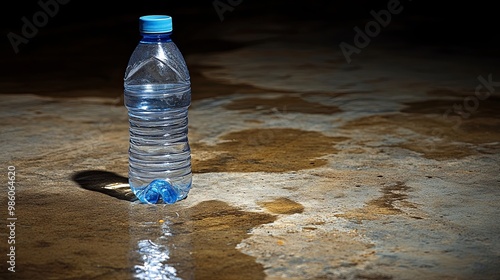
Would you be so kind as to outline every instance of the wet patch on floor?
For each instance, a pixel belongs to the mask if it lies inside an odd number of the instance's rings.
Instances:
[[[264,213],[246,212],[221,201],[209,200],[188,208],[169,207],[163,210],[156,209],[154,216],[159,219],[139,234],[134,234],[142,239],[148,238],[169,257],[159,264],[159,270],[170,267],[169,271],[176,272],[171,276],[177,276],[183,279],[265,279],[264,268],[254,257],[241,253],[235,246],[250,236],[249,231],[260,225],[275,222],[276,216]],[[152,220],[151,215],[142,217],[147,209],[148,205],[135,205],[133,211],[142,211],[142,215],[135,214],[135,220],[140,221]],[[138,262],[142,259],[136,255],[134,259]]]
[[[473,94],[464,92],[465,95],[458,95],[463,98],[456,98],[452,100],[447,100],[437,99],[414,102],[406,103],[407,107],[400,111],[404,113],[425,114],[438,114],[441,119],[452,122],[454,118],[460,118],[464,120],[467,120],[475,118],[500,118],[500,97],[492,96],[483,100],[480,100]],[[459,92],[454,94],[463,94]]]
[[[240,99],[234,100],[225,106],[226,109],[233,110],[241,110],[243,114],[246,111],[257,111],[266,114],[276,113],[276,110],[286,113],[295,113],[318,114],[334,114],[340,112],[339,108],[332,106],[327,106],[322,104],[310,102],[295,96],[284,96],[277,98],[256,98],[258,97]]]
[[[291,214],[302,213],[304,210],[304,206],[301,204],[287,198],[282,197],[271,201],[266,201],[258,202],[257,204],[264,208],[268,211],[274,214]]]
[[[211,69],[218,69],[218,67],[202,66],[194,64],[195,65],[190,66],[191,88],[192,92],[192,101],[209,98],[218,97],[235,94],[236,93],[249,94],[270,93],[290,93],[284,91],[269,89],[264,89],[248,84],[236,84],[212,78],[207,78],[202,72]]]
[[[352,94],[372,94],[376,93],[376,91],[370,90],[353,90],[349,87],[348,87],[344,89],[340,86],[341,90],[337,91],[325,92],[312,92],[302,93],[300,96],[304,98],[310,97],[314,98],[325,99],[333,99],[344,96]]]
[[[368,201],[363,208],[354,209],[344,213],[335,215],[338,217],[345,218],[360,223],[364,220],[375,220],[384,215],[399,215],[407,213],[401,209],[404,208],[416,208],[416,205],[408,201],[407,202],[408,194],[411,190],[411,188],[407,186],[402,182],[396,182],[395,184],[385,185],[381,187],[382,196]],[[421,219],[415,216],[414,218]]]
[[[245,239],[249,237],[248,232],[253,228],[260,225],[273,222],[276,218],[267,214],[247,212],[242,211],[223,202],[217,201],[207,201],[199,204],[189,210],[190,214],[190,219],[187,226],[193,229],[192,236],[194,250],[193,255],[195,265],[195,275],[197,279],[214,279],[226,275],[230,275],[237,276],[237,279],[265,279],[264,269],[262,265],[255,262],[255,258],[244,254],[236,249],[236,245]],[[182,230],[184,226],[179,224],[175,226]]]
[[[130,249],[129,245],[127,203],[96,192],[85,192],[86,195],[78,196],[83,190],[70,187],[66,183],[63,191],[56,191],[53,187],[47,188],[46,179],[32,181],[27,177],[19,176],[19,182],[16,192],[16,210],[15,215],[20,218],[16,221],[16,274],[3,275],[2,272],[9,272],[1,266],[0,279],[128,279],[131,273],[127,256]],[[23,186],[34,186],[45,189],[41,192],[23,191]],[[25,174],[28,167],[22,169]]]
[[[452,120],[457,120],[458,126],[450,122],[431,115],[411,114],[393,114],[360,118],[346,124],[343,128],[350,130],[363,130],[363,133],[372,133],[375,135],[388,135],[404,140],[396,144],[388,144],[388,146],[403,148],[419,153],[426,158],[439,160],[458,159],[473,155],[494,153],[500,149],[500,119],[490,118],[471,118],[464,121],[457,116]]]
[[[431,90],[427,91],[428,94],[434,97],[438,96],[441,97],[465,97],[469,95],[474,95],[474,93],[469,90],[462,90],[443,88],[436,88]]]
[[[318,132],[284,128],[277,128],[273,129],[254,129],[232,132],[221,137],[222,142],[214,146],[197,143],[192,143],[193,157],[193,172],[197,173],[218,172],[280,172],[314,168],[325,165],[328,161],[319,157],[337,153],[335,144],[347,139],[342,137],[330,137]],[[306,150],[308,155],[303,155]],[[198,153],[204,157],[197,156]]]

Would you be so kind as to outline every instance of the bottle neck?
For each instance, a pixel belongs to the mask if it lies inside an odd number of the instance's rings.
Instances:
[[[141,33],[142,36],[141,43],[163,43],[170,42],[171,40],[170,35],[171,37],[172,32],[167,32],[169,33]]]

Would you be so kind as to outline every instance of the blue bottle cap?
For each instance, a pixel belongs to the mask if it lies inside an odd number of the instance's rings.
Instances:
[[[173,29],[172,24],[172,20],[171,16],[163,15],[148,15],[146,16],[142,16],[138,19],[140,19],[140,32],[143,33],[161,33],[172,32]]]

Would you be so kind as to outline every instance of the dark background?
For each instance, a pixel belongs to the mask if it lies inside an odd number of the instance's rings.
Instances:
[[[38,33],[25,44],[20,44],[19,53],[15,53],[7,37],[8,32],[20,34],[23,23],[20,18],[25,17],[31,20],[34,14],[41,9],[37,1],[11,1],[2,3],[2,39],[0,60],[2,64],[0,79],[0,93],[33,93],[65,96],[81,95],[86,89],[91,96],[93,87],[108,89],[112,96],[120,94],[123,73],[130,55],[139,39],[138,26],[138,17],[147,14],[168,14],[174,18],[174,40],[184,54],[199,53],[222,50],[234,47],[231,42],[206,39],[198,40],[196,35],[200,32],[207,32],[206,25],[212,25],[224,28],[238,23],[235,19],[261,19],[260,23],[265,26],[278,20],[282,23],[300,20],[323,21],[322,30],[325,38],[336,49],[341,41],[353,42],[354,26],[364,27],[365,22],[372,20],[370,10],[386,9],[388,1],[329,1],[325,0],[307,1],[258,1],[244,0],[231,11],[224,13],[224,21],[221,22],[212,1],[154,1],[148,0],[113,3],[106,1],[91,1],[73,0],[64,5],[60,4],[58,13],[49,19],[47,25],[39,28]],[[377,41],[407,43],[418,51],[419,47],[432,46],[444,52],[456,52],[456,47],[465,47],[468,53],[498,59],[499,25],[497,18],[498,13],[491,1],[475,1],[442,3],[437,1],[400,1],[404,9],[399,15],[393,15],[391,23],[377,37]],[[219,29],[214,29],[214,39]],[[301,40],[299,32],[296,40]]]

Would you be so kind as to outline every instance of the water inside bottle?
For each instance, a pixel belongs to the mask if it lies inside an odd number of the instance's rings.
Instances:
[[[186,197],[192,184],[190,148],[188,138],[188,107],[190,103],[190,85],[164,85],[130,86],[125,88],[125,103],[128,109],[130,126],[129,171],[129,181],[131,189],[140,201],[144,203],[166,203],[171,204]]]

